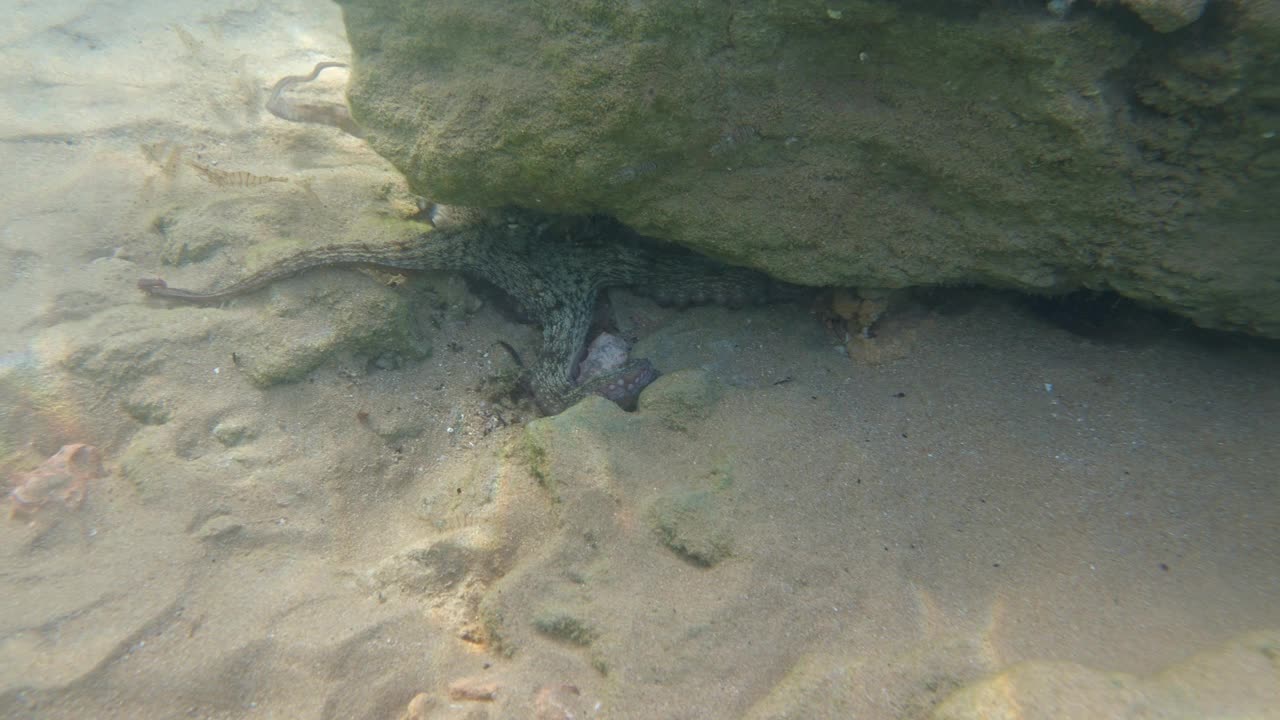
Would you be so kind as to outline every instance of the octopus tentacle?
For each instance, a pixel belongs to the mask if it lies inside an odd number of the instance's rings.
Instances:
[[[336,127],[356,137],[363,137],[363,131],[355,122],[347,106],[339,103],[302,103],[287,99],[283,94],[296,85],[314,81],[323,70],[330,68],[346,68],[346,63],[329,61],[318,63],[308,75],[287,76],[277,81],[266,104],[266,109],[277,117],[288,121],[321,124]]]

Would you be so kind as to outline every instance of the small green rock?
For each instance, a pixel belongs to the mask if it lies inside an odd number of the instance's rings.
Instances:
[[[642,393],[639,399],[639,412],[656,417],[665,425],[674,430],[685,431],[704,420],[722,396],[721,387],[706,371],[695,369],[677,371],[660,377]]]
[[[160,400],[133,398],[122,401],[121,407],[127,415],[144,425],[161,425],[168,422],[171,418],[172,414],[166,403]]]
[[[723,513],[723,503],[716,491],[692,491],[677,495],[661,497],[654,502],[650,510],[651,521],[663,545],[691,563],[703,567],[711,567],[731,555],[731,542],[727,519]]]
[[[233,420],[225,420],[216,424],[212,430],[214,437],[222,444],[227,447],[237,446],[251,439],[256,436],[256,431],[247,424]]]
[[[534,627],[540,632],[550,637],[583,647],[589,646],[597,636],[596,632],[582,620],[562,611],[556,611],[542,614],[534,620]]]
[[[535,420],[527,424],[518,450],[534,476],[551,494],[553,499],[560,500],[563,485],[582,486],[575,478],[610,477],[610,444],[634,430],[637,417],[620,409],[615,403],[599,396],[590,396],[560,414]]]

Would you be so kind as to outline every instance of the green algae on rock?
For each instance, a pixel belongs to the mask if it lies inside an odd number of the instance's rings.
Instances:
[[[712,567],[731,555],[732,543],[724,498],[714,491],[700,490],[667,495],[656,499],[650,508],[650,519],[663,545],[682,558],[697,566]]]
[[[643,233],[801,284],[885,287],[972,283],[1046,293],[1105,289],[1182,314],[1200,325],[1280,337],[1280,245],[1273,241],[1280,219],[1280,168],[1275,99],[1280,88],[1280,14],[1271,0],[1232,0],[1211,4],[1150,0],[1123,2],[1147,22],[1137,22],[1115,3],[1077,4],[1059,17],[1038,5],[944,1],[828,3],[707,4],[666,1],[530,3],[378,0],[342,4],[355,59],[349,100],[373,147],[403,171],[416,191],[442,202],[484,206],[512,204],[558,212],[605,212]]]
[[[672,430],[686,431],[704,420],[720,399],[722,388],[704,369],[687,369],[677,371],[663,376],[641,394],[638,409],[645,415],[659,418],[662,423]]]

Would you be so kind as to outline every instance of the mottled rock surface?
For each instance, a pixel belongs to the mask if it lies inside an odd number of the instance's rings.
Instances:
[[[1280,202],[1280,10],[1271,0],[1226,0],[1203,7],[1193,2],[1067,3],[1057,15],[1041,5],[1006,2],[855,2],[689,3],[668,1],[519,3],[449,0],[410,3],[375,0],[343,7],[356,60],[349,100],[372,145],[406,174],[415,190],[438,201],[483,206],[511,204],[564,212],[605,211],[644,233],[804,284],[893,287],[970,282],[1049,293],[1082,288],[1109,290],[1183,314],[1202,325],[1280,337]]]

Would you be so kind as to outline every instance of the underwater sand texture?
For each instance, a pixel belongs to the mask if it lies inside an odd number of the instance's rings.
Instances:
[[[619,293],[612,302],[620,327],[664,373],[633,414],[593,398],[552,419],[488,399],[493,377],[513,370],[502,341],[529,357],[540,337],[450,275],[318,271],[216,307],[171,307],[135,290],[136,278],[162,274],[184,288],[214,285],[301,242],[376,236],[382,218],[412,214],[415,202],[394,170],[357,139],[332,128],[283,122],[260,109],[274,81],[347,56],[337,7],[323,2],[162,3],[23,5],[0,35],[9,62],[0,66],[0,217],[0,472],[24,478],[65,445],[85,442],[101,451],[105,469],[75,508],[57,502],[0,524],[0,716],[16,718],[697,718],[938,717],[1100,717],[1118,711],[1176,718],[1179,710],[1277,718],[1280,614],[1280,354],[1268,345],[1160,330],[1105,341],[1072,335],[1004,296],[982,295],[962,305],[897,307],[883,319],[879,341],[896,349],[879,365],[852,363],[807,306],[671,311]],[[189,162],[286,182],[213,184]],[[341,91],[333,70],[317,80],[316,102]]]

